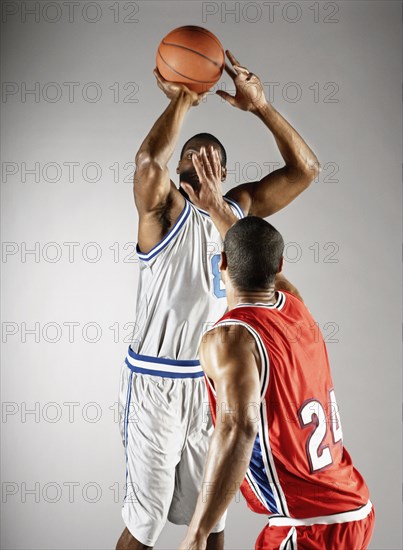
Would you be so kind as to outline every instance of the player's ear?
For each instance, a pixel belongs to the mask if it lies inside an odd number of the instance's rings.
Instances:
[[[176,174],[179,174],[180,172],[179,167],[180,169],[180,166],[181,158],[178,162],[176,169]]]
[[[226,179],[227,173],[227,169],[226,167],[222,167],[221,172],[221,181],[225,181]]]
[[[279,266],[278,273],[282,273],[281,272],[283,268],[284,257],[282,255]]]

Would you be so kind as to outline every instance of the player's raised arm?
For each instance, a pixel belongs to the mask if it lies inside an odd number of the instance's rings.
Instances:
[[[157,70],[154,70],[158,85],[170,100],[169,105],[155,123],[141,145],[136,155],[136,170],[134,176],[134,196],[139,215],[139,230],[138,243],[142,252],[147,252],[153,248],[169,230],[179,216],[184,205],[184,199],[170,179],[167,165],[174,151],[185,116],[190,107],[196,105],[200,102],[202,95],[191,91],[186,86],[165,81]]]
[[[259,78],[239,63],[228,50],[227,55],[232,64],[232,68],[226,65],[226,71],[233,80],[236,88],[235,97],[221,90],[215,92],[232,105],[242,110],[251,112],[260,118],[273,134],[281,154],[285,162],[285,166],[269,174],[257,182],[245,183],[231,190],[227,195],[237,201],[246,213],[262,217],[268,216],[278,211],[286,206],[308,187],[320,171],[320,166],[316,156],[297,132],[276,110],[265,98],[263,86]]]
[[[186,536],[180,546],[181,550],[201,550],[206,547],[206,538],[227,508],[241,484],[249,465],[253,446],[258,430],[260,399],[260,384],[259,377],[260,361],[254,338],[243,326],[217,327],[206,335],[200,349],[201,363],[206,374],[213,383],[216,391],[217,413],[215,430],[211,439],[201,492],[198,499],[195,511]]]

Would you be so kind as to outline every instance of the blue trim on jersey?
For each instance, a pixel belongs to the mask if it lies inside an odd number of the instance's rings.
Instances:
[[[241,219],[245,217],[245,214],[239,204],[234,200],[226,196],[222,197],[235,208],[239,215]]]
[[[155,357],[151,356],[138,354],[133,351],[129,345],[128,353],[133,359],[143,361],[143,362],[158,363],[168,365],[188,367],[193,366],[200,366],[200,360],[176,360],[164,358]]]
[[[196,208],[197,210],[204,215],[208,217],[210,217],[209,213],[197,207]]]
[[[162,240],[156,245],[147,253],[142,253],[139,248],[138,243],[136,246],[136,251],[139,258],[144,261],[148,261],[155,257],[158,253],[164,249],[179,232],[183,226],[188,217],[190,213],[191,209],[189,202],[185,198],[185,205],[179,217],[173,226],[168,232]]]
[[[143,368],[130,364],[127,359],[125,359],[126,365],[130,368],[132,372],[136,372],[141,374],[145,374],[155,376],[159,376],[165,378],[196,378],[203,377],[204,373],[203,371],[192,373],[187,372],[181,373],[154,370]]]
[[[253,480],[259,488],[269,510],[273,513],[282,513],[277,506],[273,491],[268,480],[268,476],[265,468],[261,450],[259,433],[256,437],[249,466],[250,471],[253,477]]]

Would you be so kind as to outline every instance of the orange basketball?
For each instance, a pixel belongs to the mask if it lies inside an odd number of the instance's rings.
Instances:
[[[166,80],[184,84],[193,91],[200,93],[208,91],[220,78],[225,64],[225,57],[223,47],[214,34],[204,28],[196,26],[183,26],[173,30],[163,38],[158,48],[156,60],[159,71]]]

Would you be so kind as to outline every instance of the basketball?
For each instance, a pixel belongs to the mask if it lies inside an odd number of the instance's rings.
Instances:
[[[184,84],[193,91],[200,93],[208,91],[220,78],[225,65],[225,57],[223,47],[215,35],[206,29],[198,26],[183,26],[173,30],[164,37],[158,47],[156,59],[157,67],[162,76],[169,81]]]

